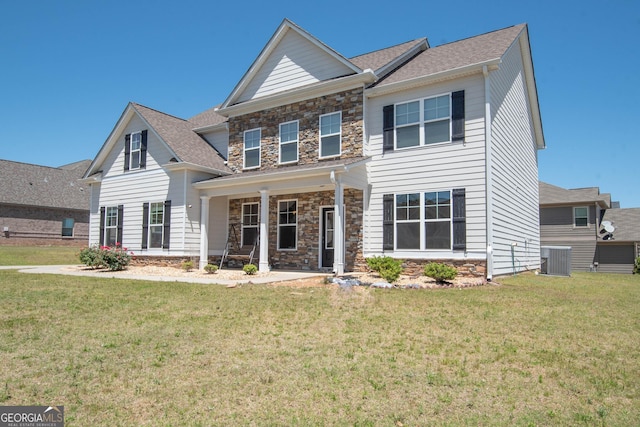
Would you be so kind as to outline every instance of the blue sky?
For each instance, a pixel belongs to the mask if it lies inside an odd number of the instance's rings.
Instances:
[[[515,0],[458,1],[404,1],[386,2],[326,0],[318,3],[294,1],[136,1],[44,0],[0,1],[0,159],[54,166],[94,157],[130,100],[179,117],[190,117],[223,101],[262,49],[285,16],[348,58],[357,55],[424,36],[434,46],[521,23],[528,23],[547,149],[539,153],[539,179],[566,188],[598,186],[626,207],[640,207],[639,175],[640,139],[634,126],[640,119],[640,45],[640,3],[636,0],[539,0],[535,2]]]

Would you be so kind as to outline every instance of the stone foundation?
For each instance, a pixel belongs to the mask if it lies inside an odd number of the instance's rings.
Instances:
[[[458,271],[459,276],[466,277],[481,278],[486,277],[486,260],[477,260],[467,259],[463,260],[445,259],[432,260],[418,259],[409,259],[403,261],[403,274],[413,276],[419,276],[423,275],[424,266],[429,263],[434,262],[443,263],[450,266],[455,267]],[[364,272],[369,271],[369,269],[364,258],[362,262],[358,262],[356,271]]]

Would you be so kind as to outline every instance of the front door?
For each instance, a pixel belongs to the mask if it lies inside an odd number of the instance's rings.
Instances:
[[[322,235],[321,239],[322,249],[322,268],[332,268],[334,260],[334,207],[328,207],[326,208],[322,208]]]

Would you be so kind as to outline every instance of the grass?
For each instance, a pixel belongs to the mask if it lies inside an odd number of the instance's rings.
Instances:
[[[31,246],[27,247],[19,246],[0,246],[0,266],[35,265],[56,265],[79,264],[78,254],[81,249],[77,247],[57,246]]]
[[[640,418],[640,277],[631,275],[575,274],[571,279],[525,275],[500,279],[501,285],[434,291],[357,289],[350,292],[334,288],[295,288],[249,285],[228,289],[222,286],[28,274],[0,270],[0,381],[0,405],[64,405],[68,425],[456,425],[616,425],[635,425]]]

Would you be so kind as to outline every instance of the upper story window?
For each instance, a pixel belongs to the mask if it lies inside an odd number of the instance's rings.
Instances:
[[[296,121],[289,122],[280,124],[280,163],[290,163],[298,161],[298,138],[299,122]]]
[[[144,130],[125,135],[125,150],[124,169],[125,171],[130,170],[144,169],[146,166],[147,138],[147,130]]]
[[[258,127],[258,129],[249,130],[244,132],[244,168],[256,168],[260,166],[260,151],[261,131]]]
[[[131,133],[131,143],[130,160],[130,164],[129,169],[138,169],[140,166],[141,142],[142,142],[141,132]]]
[[[340,156],[341,152],[341,112],[334,112],[336,113],[327,114],[320,116],[320,158]]]
[[[588,225],[588,208],[586,207],[574,207],[574,226],[577,227],[587,227]]]
[[[400,103],[383,107],[383,151],[428,145],[459,140],[464,140],[465,128],[465,117],[464,90],[451,93]]]
[[[450,141],[451,112],[450,103],[450,94],[425,99],[396,105],[396,112],[395,116],[396,128],[396,148],[403,148]]]

